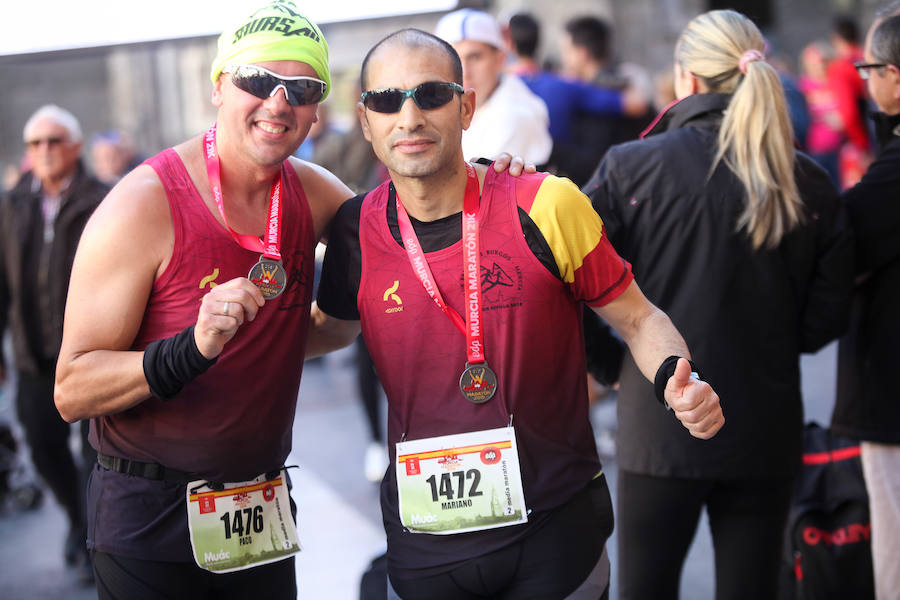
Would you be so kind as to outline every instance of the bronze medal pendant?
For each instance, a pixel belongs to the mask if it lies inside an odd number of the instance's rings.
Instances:
[[[284,290],[286,286],[286,274],[283,266],[281,262],[262,257],[251,269],[248,275],[248,279],[259,288],[263,296],[267,301],[280,295]]]
[[[496,391],[497,387],[497,378],[495,373],[488,367],[486,363],[482,363],[471,366],[467,365],[460,378],[459,384],[461,392],[466,399],[476,404],[481,404],[486,402],[492,398]]]

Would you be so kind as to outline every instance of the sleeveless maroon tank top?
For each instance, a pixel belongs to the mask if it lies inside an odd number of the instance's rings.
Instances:
[[[157,462],[165,466],[196,473],[215,481],[242,481],[282,465],[290,450],[293,420],[302,370],[313,282],[315,238],[311,214],[300,180],[288,162],[283,164],[283,222],[281,254],[288,279],[285,293],[265,303],[253,322],[245,322],[225,347],[216,364],[167,402],[153,397],[125,412],[92,420],[91,441],[102,453],[143,461]],[[152,341],[168,337],[195,323],[201,299],[213,286],[247,274],[260,255],[240,247],[215,219],[194,186],[178,154],[171,148],[146,161],[156,172],[165,189],[171,210],[175,249],[165,272],[155,281],[133,349],[140,350]]]
[[[466,362],[465,337],[426,294],[410,265],[405,250],[393,239],[387,223],[388,184],[384,184],[366,196],[361,209],[360,226],[362,272],[358,302],[363,334],[389,401],[388,434],[392,457],[398,441],[496,428],[508,425],[512,413],[519,449],[526,506],[534,512],[530,524],[468,534],[440,536],[440,543],[432,543],[433,535],[403,533],[398,520],[395,472],[390,469],[381,493],[390,549],[418,567],[430,567],[481,554],[520,538],[549,510],[565,503],[601,470],[588,415],[581,303],[574,299],[567,285],[550,274],[529,249],[518,218],[517,199],[529,206],[544,175],[524,175],[517,179],[488,170],[479,208],[484,339],[487,362],[499,377],[495,398],[480,406],[464,399],[457,384]],[[462,241],[426,256],[443,300],[464,316]]]

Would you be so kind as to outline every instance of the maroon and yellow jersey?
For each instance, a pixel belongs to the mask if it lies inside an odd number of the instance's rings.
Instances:
[[[601,470],[588,415],[582,316],[583,303],[601,306],[615,299],[632,281],[629,265],[612,250],[604,235],[601,220],[578,189],[568,181],[539,173],[515,178],[488,169],[479,207],[483,309],[482,325],[487,362],[499,377],[496,397],[480,406],[463,399],[458,382],[466,363],[465,337],[424,292],[389,221],[396,210],[390,184],[383,184],[364,198],[359,215],[359,281],[356,302],[364,336],[389,400],[388,434],[392,453],[395,442],[500,427],[513,422],[518,440],[526,504],[532,513],[526,525],[441,537],[404,532],[399,522],[394,471],[390,470],[381,491],[392,569],[433,569],[495,550],[527,535],[555,508],[567,501]],[[451,244],[429,252],[428,229],[462,231],[458,224],[414,223],[436,283],[448,305],[464,315],[462,247],[459,232]],[[522,212],[536,227],[555,264],[543,263],[523,232]],[[330,289],[320,290],[320,306],[328,313],[334,298],[356,290],[335,290],[329,270],[336,265],[326,257],[324,281],[331,278]],[[349,279],[346,269],[337,278]],[[340,220],[333,231],[342,232]]]

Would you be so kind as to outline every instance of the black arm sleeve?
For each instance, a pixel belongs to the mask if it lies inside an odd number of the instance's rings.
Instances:
[[[194,325],[173,336],[152,342],[145,348],[143,359],[143,370],[152,395],[163,400],[170,400],[180,392],[184,385],[203,373],[211,366],[217,362],[218,357],[208,359],[199,351],[194,338]]]

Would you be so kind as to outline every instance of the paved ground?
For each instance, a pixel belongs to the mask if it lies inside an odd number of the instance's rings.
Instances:
[[[384,541],[378,501],[378,485],[367,482],[362,475],[363,456],[368,441],[362,409],[355,392],[350,350],[331,355],[305,369],[294,433],[294,450],[288,464],[298,464],[301,468],[291,471],[294,482],[293,496],[299,505],[301,543],[305,546],[297,561],[300,598],[314,600],[357,600],[359,579],[371,558],[384,551]],[[66,530],[63,514],[49,497],[38,510],[27,512],[7,512],[0,515],[0,598],[19,599],[80,600],[97,597],[93,590],[79,587],[74,573],[63,566],[62,545]],[[835,351],[833,345],[814,356],[804,357],[803,366],[807,419],[827,423],[833,400]],[[682,597],[686,600],[713,599],[712,554],[708,528],[703,522],[687,559],[682,582]],[[614,403],[604,401],[592,414],[598,429],[615,428]],[[615,486],[615,460],[604,459],[609,482]],[[611,560],[616,560],[614,535],[609,544]],[[613,599],[616,584],[613,578]]]

